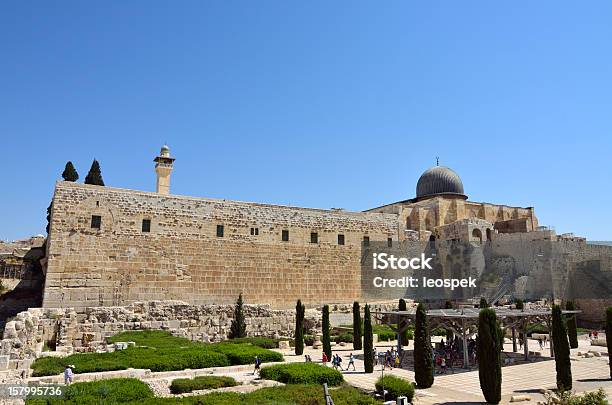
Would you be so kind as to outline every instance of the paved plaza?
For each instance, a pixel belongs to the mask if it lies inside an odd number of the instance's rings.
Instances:
[[[540,359],[523,364],[511,365],[502,367],[502,403],[509,403],[512,395],[529,395],[533,400],[522,404],[535,403],[544,399],[541,389],[556,389],[556,375],[554,359],[550,358],[549,347],[541,351],[537,342],[530,339],[528,350],[541,353]],[[479,382],[478,369],[469,371],[461,370],[449,371],[445,374],[436,374],[434,384],[430,389],[417,390],[415,403],[420,404],[472,403],[483,403],[484,399]],[[592,346],[582,335],[579,340],[579,349],[571,349],[572,371],[575,392],[580,392],[596,390],[601,387],[607,392],[608,398],[612,398],[612,380],[609,379],[608,356],[586,358],[578,356],[578,352],[595,351],[606,353],[606,347]],[[344,347],[337,345],[331,347],[334,353],[339,353],[343,358],[342,366],[346,368],[348,355],[352,352],[358,355],[356,362],[357,371],[342,371],[348,383],[361,389],[374,390],[375,381],[383,374],[392,374],[414,382],[414,372],[410,370],[388,368],[383,371],[381,366],[376,366],[373,374],[364,374],[362,351],[352,351],[352,345],[348,344]],[[282,351],[286,360],[291,362],[304,361],[304,356],[296,356],[286,350]],[[385,351],[395,346],[397,342],[380,342],[375,345],[378,351]],[[304,353],[311,355],[313,361],[320,361],[321,351],[307,347]],[[512,344],[505,344],[505,352],[512,352]],[[408,349],[412,350],[412,340]]]

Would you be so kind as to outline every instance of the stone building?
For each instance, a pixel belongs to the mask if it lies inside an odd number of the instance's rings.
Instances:
[[[184,301],[191,304],[230,304],[241,292],[249,303],[268,303],[275,308],[291,308],[299,297],[306,303],[348,303],[363,298],[361,279],[362,247],[375,241],[392,245],[406,241],[459,241],[476,244],[501,242],[510,238],[525,240],[551,240],[557,238],[553,231],[540,227],[532,207],[523,208],[468,201],[460,177],[448,167],[436,166],[424,172],[416,186],[416,197],[361,212],[304,208],[215,199],[170,195],[170,178],[175,160],[165,145],[156,159],[157,192],[147,192],[65,182],[56,183],[50,222],[43,307],[73,307],[80,313],[88,307],[125,305],[136,302],[163,299]]]

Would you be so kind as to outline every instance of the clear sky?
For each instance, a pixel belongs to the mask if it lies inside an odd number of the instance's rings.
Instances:
[[[415,196],[416,180],[436,159],[457,171],[471,200],[534,207],[541,224],[555,226],[558,233],[573,232],[593,240],[612,240],[610,160],[612,148],[612,1],[486,1],[177,1],[5,1],[0,2],[0,240],[21,238],[44,232],[46,208],[66,160],[72,160],[83,180],[94,157],[100,161],[106,184],[115,187],[154,190],[155,178],[152,160],[166,141],[176,159],[171,192],[178,194],[325,208],[340,207],[356,211]]]

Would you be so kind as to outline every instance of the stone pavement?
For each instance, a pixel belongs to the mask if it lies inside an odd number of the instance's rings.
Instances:
[[[549,357],[549,348],[545,347],[541,352],[541,360],[502,367],[502,403],[508,403],[512,395],[525,394],[532,398],[532,402],[522,402],[522,404],[534,403],[545,398],[539,390],[556,388],[556,373],[554,359]],[[465,371],[457,369],[455,374],[436,375],[434,385],[430,389],[417,390],[416,404],[477,403],[483,403],[484,399],[480,387],[478,370]],[[606,347],[592,346],[582,337],[579,341],[579,348],[571,351],[574,391],[579,392],[598,390],[601,386],[608,394],[608,399],[612,398],[612,382],[609,377],[608,356],[587,358],[577,356],[578,351],[584,352],[589,350],[605,352]],[[343,371],[346,381],[356,387],[372,391],[375,383],[383,372],[380,366],[376,366],[373,374],[365,374],[361,351],[353,353],[358,355],[356,362],[357,371]],[[387,369],[383,373],[395,375],[414,382],[414,372],[410,370],[398,369],[391,370]],[[339,353],[343,359],[342,365],[346,368],[348,355],[352,350],[352,344],[342,347],[337,345],[332,347],[333,351]],[[305,354],[311,355],[313,361],[320,361],[322,351],[305,348]],[[303,356],[296,356],[284,349],[285,360],[292,362],[305,360]],[[385,351],[395,345],[396,342],[380,342],[375,345],[378,351]],[[540,351],[537,343],[533,340],[528,343],[530,351]],[[505,351],[512,352],[512,344],[505,344]]]

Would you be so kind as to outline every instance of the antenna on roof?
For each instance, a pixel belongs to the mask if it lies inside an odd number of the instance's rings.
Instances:
[[[436,156],[436,166],[439,166],[439,158],[440,157]]]

